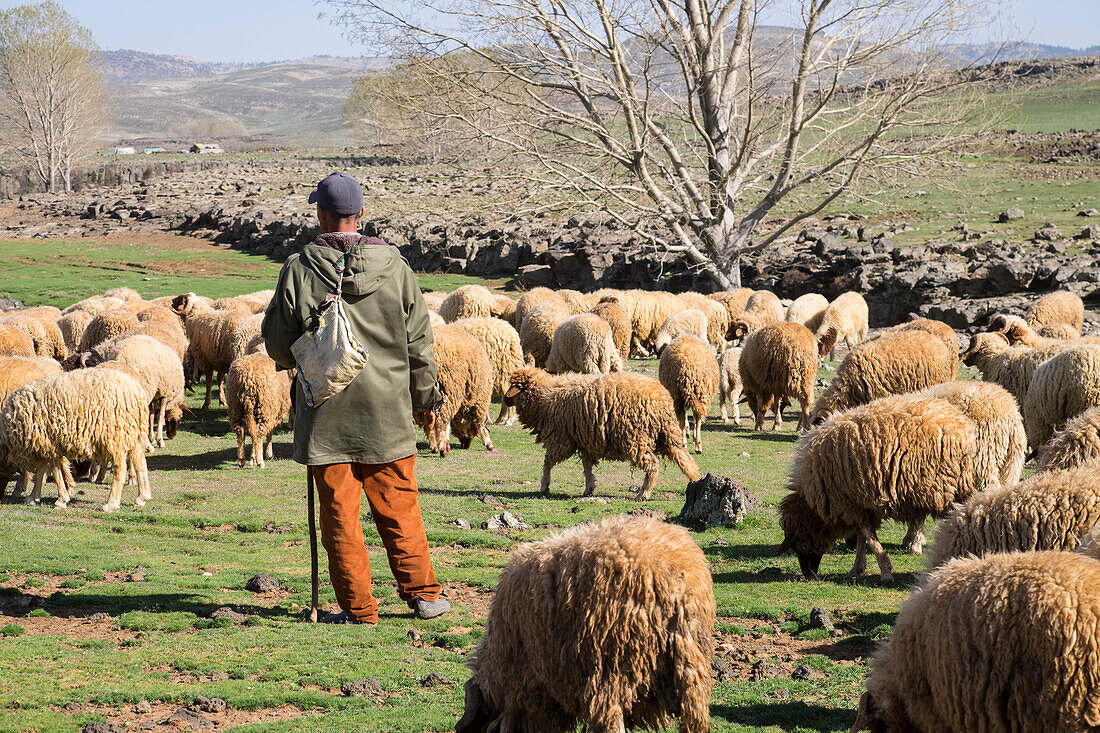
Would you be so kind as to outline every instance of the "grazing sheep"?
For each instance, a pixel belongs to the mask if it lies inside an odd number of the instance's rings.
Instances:
[[[58,327],[62,334],[67,353],[78,351],[82,335],[93,319],[92,315],[85,311],[78,310],[62,315],[56,322]]]
[[[273,432],[281,423],[291,407],[291,384],[290,373],[286,371],[277,371],[275,363],[261,346],[258,351],[245,354],[234,360],[226,376],[225,385],[229,423],[237,437],[237,463],[240,468],[245,467],[245,437],[253,442],[249,464],[254,467],[265,468],[264,458],[273,458],[272,442]],[[266,440],[266,452],[263,447]]]
[[[633,290],[628,292],[628,300],[630,307],[623,303],[631,315],[632,331],[631,351],[645,357],[654,349],[654,344],[663,325],[670,316],[685,309],[683,302],[673,294],[665,292]],[[704,327],[703,333],[704,337],[706,332]]]
[[[577,729],[612,732],[638,727],[657,730],[678,717],[680,733],[703,733],[710,730],[711,662],[716,611],[709,568],[704,555],[685,530],[654,519],[617,516],[579,525],[542,541],[518,545],[501,576],[490,606],[484,636],[469,664],[473,675],[466,685],[466,707],[455,733],[484,733],[489,730],[564,733]]]
[[[563,289],[557,291],[557,295],[565,302],[573,315],[584,313],[590,310],[597,300],[593,295],[587,295],[575,290]]]
[[[81,353],[90,351],[100,344],[113,338],[138,325],[137,317],[133,312],[123,309],[113,309],[99,314],[94,317],[82,334],[77,351]]]
[[[517,304],[512,298],[499,294],[493,294],[493,306],[491,315],[496,318],[503,320],[517,329],[518,325],[515,320],[515,316]]]
[[[632,330],[630,317],[615,296],[604,296],[590,311],[605,320],[611,328],[613,341],[623,363],[629,358]]]
[[[999,333],[977,333],[972,335],[970,343],[961,356],[963,363],[970,366],[975,366],[981,373],[984,380],[997,383],[1013,394],[1019,404],[1023,404],[1036,368],[1048,359],[1064,349],[1064,345],[1037,348],[1023,347],[1011,347],[1006,337]]]
[[[597,315],[585,312],[570,317],[563,321],[555,331],[550,350],[546,360],[546,370],[553,374],[572,372],[587,374],[603,374],[622,370],[622,361],[614,342],[609,324]]]
[[[711,404],[719,388],[720,377],[716,355],[710,344],[693,336],[682,336],[671,343],[661,354],[658,373],[660,382],[669,392],[672,397],[675,411],[686,440],[687,432],[687,411],[691,411],[694,417],[693,430],[693,440],[696,454],[702,453],[701,427],[709,412]]]
[[[708,341],[708,323],[707,316],[703,311],[692,308],[677,312],[669,316],[661,326],[656,337],[654,348],[655,353],[659,354],[670,344],[675,340],[683,336],[692,336],[704,341]]]
[[[30,336],[34,345],[35,355],[62,360],[67,353],[62,332],[54,321],[29,315],[24,311],[17,311],[8,314],[0,319],[0,323],[14,327]]]
[[[1100,612],[1100,562],[1075,552],[1039,552],[959,559],[928,575],[901,607],[891,637],[878,646],[852,731],[1093,731],[1100,723],[1100,700],[1095,682],[1100,675],[1100,640],[1095,631]]]
[[[771,291],[761,290],[755,292],[747,301],[744,312],[735,318],[730,327],[729,335],[731,339],[741,339],[758,330],[768,325],[784,322],[786,315],[786,310],[778,298]]]
[[[206,378],[206,392],[203,408],[209,408],[216,374],[219,391],[219,404],[225,404],[223,385],[224,377],[233,362],[233,337],[241,323],[252,314],[246,309],[241,308],[223,309],[200,308],[189,310],[186,315],[185,328],[196,371]]]
[[[139,335],[152,337],[172,350],[182,362],[187,352],[189,343],[183,326],[178,323],[173,323],[156,320],[141,321],[135,326],[128,329],[121,334],[95,347],[92,351],[96,352],[102,350],[104,346],[112,342]]]
[[[93,317],[107,311],[124,308],[126,302],[119,298],[103,296],[92,296],[71,305],[62,310],[62,316],[78,310],[84,311]]]
[[[722,291],[710,294],[707,297],[723,304],[726,308],[730,315],[730,324],[743,313],[749,300],[755,291],[750,288],[740,288],[730,291]]]
[[[452,431],[459,440],[461,448],[468,449],[475,437],[479,437],[489,451],[495,450],[486,425],[489,414],[493,384],[493,369],[485,350],[476,339],[460,327],[449,325],[434,330],[434,355],[438,370],[438,381],[444,397],[436,409],[434,426],[428,434],[429,449],[445,457],[450,452],[450,439]]]
[[[938,337],[952,353],[958,352],[960,345],[956,332],[948,324],[932,319],[918,318],[896,326],[890,330],[895,333],[902,331],[917,330],[924,331]],[[952,379],[957,375],[957,359],[955,362],[956,372]]]
[[[929,514],[939,515],[974,492],[977,433],[974,422],[959,409],[943,400],[900,395],[883,398],[838,414],[800,439],[791,469],[790,492],[779,505],[784,538],[777,555],[794,549],[805,577],[816,577],[822,557],[838,539],[859,532],[859,546],[850,577],[860,577],[866,568],[866,547],[869,543],[879,565],[882,582],[892,582],[891,562],[877,537],[877,530],[887,518],[919,527]]]
[[[144,451],[148,427],[148,404],[146,388],[136,380],[115,369],[83,369],[30,383],[13,391],[0,413],[0,461],[39,475],[31,501],[40,496],[42,470],[47,466],[60,464],[62,459],[95,461],[101,465],[112,465],[115,471],[108,500],[102,510],[109,512],[119,508],[122,488],[126,481],[128,465],[135,466],[138,489],[137,505],[142,506],[151,498]],[[59,497],[60,506],[64,506],[67,492]],[[65,483],[59,482],[59,494]]]
[[[1069,348],[1056,354],[1036,368],[1022,406],[1029,444],[1035,449],[1041,447],[1065,422],[1092,407],[1100,406],[1100,345],[1083,345]]]
[[[853,291],[846,291],[829,304],[818,328],[815,333],[819,343],[830,343],[827,352],[830,360],[834,358],[836,343],[842,340],[851,350],[867,337],[869,326],[868,306],[862,295]],[[824,358],[826,350],[822,349],[820,355]],[[830,338],[830,330],[834,331]]]
[[[741,424],[739,405],[743,389],[743,385],[741,380],[739,362],[742,351],[742,347],[730,347],[718,357],[719,373],[719,398],[722,422],[728,425],[729,419],[727,408],[727,402],[732,405],[734,420],[737,425]]]
[[[170,308],[159,305],[149,305],[135,314],[138,321],[142,323],[151,322],[161,323],[169,327],[183,328],[183,319]]]
[[[698,480],[700,473],[694,461],[686,450],[671,396],[657,380],[637,374],[615,373],[604,376],[576,375],[554,376],[534,367],[525,367],[512,375],[505,403],[517,406],[521,422],[545,448],[544,470],[540,488],[542,496],[549,495],[551,468],[576,454],[580,456],[585,478],[585,496],[591,495],[595,487],[594,466],[601,460],[628,461],[645,472],[645,480],[636,498],[647,501],[657,480],[660,456],[673,460],[689,480]]]
[[[836,376],[820,396],[814,406],[811,421],[817,425],[835,413],[890,395],[916,391],[954,379],[958,369],[956,352],[945,345],[943,340],[924,330],[906,330],[886,333],[859,346],[848,354],[838,368]]]
[[[466,285],[460,287],[448,295],[439,306],[439,313],[446,322],[450,323],[463,318],[491,317],[495,304],[495,297],[488,289],[480,285]]]
[[[32,338],[16,326],[0,323],[0,356],[14,356],[31,357],[36,356],[35,346]]]
[[[1065,291],[1055,291],[1039,298],[1027,312],[1025,319],[1029,325],[1037,329],[1046,326],[1066,325],[1072,328],[1079,334],[1083,332],[1084,320],[1084,305],[1082,300],[1078,295]]]
[[[493,381],[492,388],[492,396],[502,398],[508,387],[510,374],[524,365],[524,358],[518,332],[505,321],[493,317],[483,318],[461,319],[454,323],[480,342],[488,357],[492,370]],[[503,402],[495,424],[512,424],[518,419],[513,408],[507,406]]]
[[[150,413],[150,442],[161,448],[165,445],[164,436],[166,419],[177,424],[182,412],[184,401],[184,378],[182,362],[175,351],[151,336],[137,335],[111,342],[97,350],[86,365],[93,366],[108,361],[117,361],[132,367],[138,374],[142,383],[148,388],[150,399],[148,406]],[[173,436],[176,428],[170,425],[169,431]]]
[[[171,298],[170,309],[184,319],[192,312],[196,310],[213,309],[215,301],[207,297],[198,295],[192,292],[188,292]]]
[[[738,367],[743,391],[754,414],[756,431],[763,430],[767,410],[775,410],[774,430],[778,430],[782,423],[781,407],[785,398],[799,400],[801,409],[797,427],[800,431],[810,428],[809,408],[813,401],[818,360],[813,333],[802,324],[791,322],[781,322],[768,325],[750,334],[744,341]]]
[[[23,357],[8,357],[0,356],[0,408],[2,408],[8,396],[18,388],[36,380],[61,374],[62,370],[60,364],[52,358],[31,356]],[[0,499],[2,499],[8,480],[9,471],[0,460]],[[15,498],[21,496],[28,479],[27,477],[21,477],[15,492]]]
[[[1091,408],[1069,421],[1040,449],[1036,471],[1040,472],[1072,468],[1094,459],[1100,458],[1100,408]]]
[[[1038,550],[1072,550],[1100,521],[1100,463],[1087,462],[1075,468],[1038,473],[1015,485],[976,494],[950,512],[938,525],[929,558],[929,568],[936,568],[953,558],[971,555],[982,556],[996,553]]]
[[[515,323],[518,324],[517,328],[521,327],[529,312],[538,305],[547,302],[553,302],[563,306],[568,312],[568,308],[563,299],[558,296],[554,291],[544,287],[536,287],[522,295],[516,302],[515,319]]]
[[[570,317],[570,310],[559,298],[536,304],[525,316],[519,329],[520,340],[526,363],[538,366],[544,366],[551,349],[555,332],[560,324]]]
[[[793,301],[787,310],[786,321],[800,323],[813,332],[817,331],[824,317],[825,312],[829,305],[828,299],[823,295],[816,293],[809,293],[799,297]]]
[[[707,317],[707,340],[719,354],[725,350],[728,336],[733,320],[725,306],[721,303],[715,300],[694,292],[689,292],[678,295],[686,307],[702,311]]]

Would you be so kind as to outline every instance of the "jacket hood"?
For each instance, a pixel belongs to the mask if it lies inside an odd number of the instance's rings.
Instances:
[[[378,245],[360,245],[348,253],[344,272],[343,291],[350,295],[364,296],[372,293],[391,278],[394,272],[403,261],[399,251],[395,247]],[[336,265],[344,253],[322,245],[311,244],[304,247],[300,256],[300,261],[322,280],[331,291],[335,292],[338,280]]]

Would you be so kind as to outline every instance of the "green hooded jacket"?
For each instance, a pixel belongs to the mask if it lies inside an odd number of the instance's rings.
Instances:
[[[440,399],[428,310],[414,274],[395,247],[362,243],[348,253],[343,285],[344,308],[353,332],[368,352],[367,365],[345,390],[315,408],[306,408],[301,384],[295,387],[294,461],[309,465],[348,463],[382,464],[408,457],[416,453],[416,436],[411,411],[431,409]],[[296,365],[290,346],[310,327],[329,294],[337,288],[336,264],[343,255],[339,250],[312,243],[286,260],[261,327],[268,353],[280,368],[289,369]]]

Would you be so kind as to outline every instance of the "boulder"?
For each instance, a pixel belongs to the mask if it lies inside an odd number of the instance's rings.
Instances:
[[[999,214],[997,221],[1000,223],[1005,223],[1024,218],[1025,213],[1021,208],[1015,207],[1011,207]]]
[[[746,516],[757,508],[758,500],[744,485],[734,479],[708,473],[704,478],[688,483],[685,503],[678,518],[680,522],[700,530],[716,527],[731,527],[740,524]]]

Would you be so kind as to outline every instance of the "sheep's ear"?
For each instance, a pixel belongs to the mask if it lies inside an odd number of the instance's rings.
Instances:
[[[515,397],[524,390],[515,385],[511,385],[504,395],[505,399],[511,399]]]
[[[789,537],[785,537],[783,541],[777,549],[774,556],[778,557],[783,555],[791,550],[793,546],[793,540]]]

